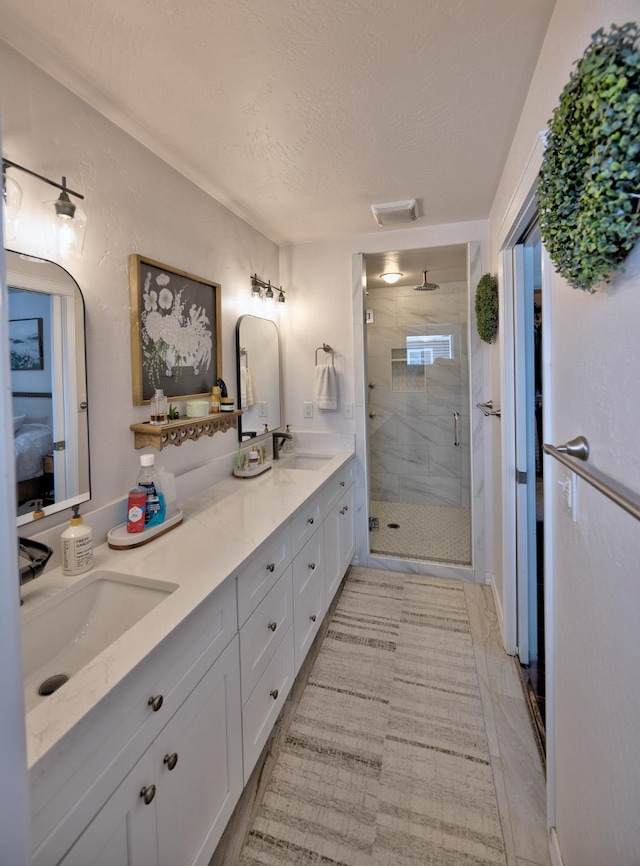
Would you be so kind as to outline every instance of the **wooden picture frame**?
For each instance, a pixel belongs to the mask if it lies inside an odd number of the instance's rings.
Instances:
[[[9,340],[11,367],[11,371],[31,371],[44,369],[43,336],[43,318],[35,317],[31,318],[9,319]]]
[[[134,405],[149,404],[156,388],[162,388],[169,401],[185,400],[210,395],[212,387],[221,376],[222,356],[221,327],[221,285],[137,254],[132,254],[129,258],[131,319],[132,392]]]

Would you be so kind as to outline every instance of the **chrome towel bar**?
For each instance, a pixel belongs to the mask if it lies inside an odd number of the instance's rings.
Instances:
[[[625,486],[609,478],[598,469],[591,467],[587,468],[577,461],[587,462],[589,454],[589,445],[585,437],[580,436],[560,446],[544,444],[543,451],[553,457],[638,520],[640,520],[640,496]]]

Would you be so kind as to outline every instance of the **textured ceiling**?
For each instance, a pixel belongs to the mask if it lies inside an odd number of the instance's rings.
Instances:
[[[419,226],[486,218],[556,0],[107,0],[0,0],[2,38],[98,109],[228,207],[278,243],[299,242],[376,231],[370,204],[413,198],[419,201]]]

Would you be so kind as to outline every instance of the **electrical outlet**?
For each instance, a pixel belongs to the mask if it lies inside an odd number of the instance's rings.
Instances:
[[[308,419],[313,418],[313,402],[303,402],[303,418]]]
[[[354,406],[352,402],[347,402],[343,404],[343,417],[346,419],[353,419],[354,415]]]
[[[258,417],[264,418],[268,418],[268,412],[267,401],[258,401]]]

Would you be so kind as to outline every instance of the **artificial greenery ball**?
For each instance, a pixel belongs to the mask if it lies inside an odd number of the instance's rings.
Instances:
[[[475,308],[478,334],[484,342],[491,343],[495,337],[498,328],[499,316],[497,281],[490,273],[486,273],[480,279],[476,289],[475,302]]]
[[[613,25],[607,34],[602,28],[596,32],[563,91],[551,120],[538,186],[541,235],[556,270],[575,288],[593,292],[600,281],[610,281],[612,271],[619,269],[640,236],[640,78],[640,29],[632,22],[620,27]]]

